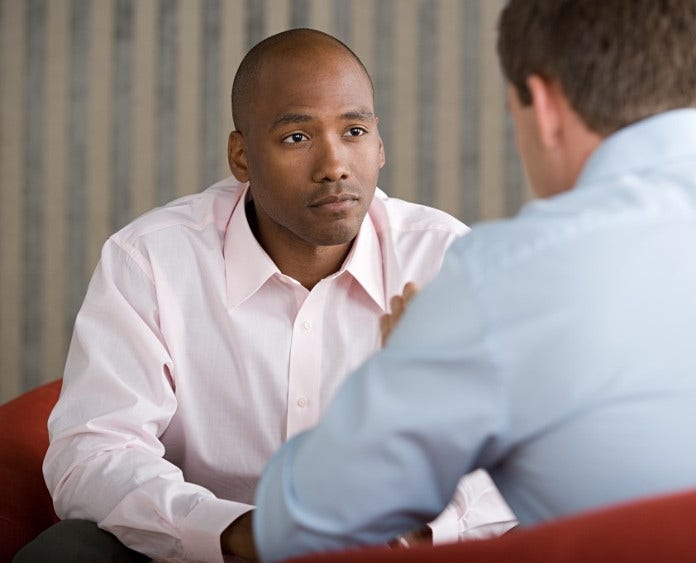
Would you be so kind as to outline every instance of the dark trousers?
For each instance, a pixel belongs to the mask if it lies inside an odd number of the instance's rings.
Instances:
[[[98,528],[95,522],[84,520],[64,520],[47,529],[18,552],[13,559],[13,563],[144,563],[152,561],[148,557],[132,550],[123,545],[115,536]]]

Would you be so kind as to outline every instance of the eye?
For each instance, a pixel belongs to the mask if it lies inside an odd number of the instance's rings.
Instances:
[[[367,130],[362,127],[356,126],[352,127],[350,127],[347,132],[346,135],[350,137],[358,137],[366,134]]]
[[[308,137],[303,133],[296,132],[289,135],[283,138],[282,141],[283,143],[294,144],[299,143],[303,141],[308,140]]]

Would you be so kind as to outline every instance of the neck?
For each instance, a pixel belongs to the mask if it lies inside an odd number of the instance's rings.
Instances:
[[[339,270],[350,250],[351,244],[334,247],[318,247],[312,253],[300,252],[287,257],[281,262],[274,260],[280,271],[296,280],[310,291],[318,282]]]
[[[585,165],[592,154],[602,142],[603,137],[587,128],[583,123],[578,128],[577,132],[569,142],[566,153],[567,171],[567,178],[566,183],[569,189],[574,187]]]
[[[589,128],[578,114],[572,108],[564,96],[561,101],[561,126],[564,133],[562,147],[565,172],[565,185],[567,190],[573,188],[587,161],[603,140],[604,136],[597,133]]]
[[[291,238],[280,240],[274,237],[264,237],[263,233],[258,224],[254,207],[253,201],[249,201],[245,207],[247,218],[252,232],[259,243],[282,273],[296,280],[310,291],[318,282],[339,270],[346,258],[352,246],[352,241],[346,244],[327,246],[318,246],[309,244],[297,238]]]

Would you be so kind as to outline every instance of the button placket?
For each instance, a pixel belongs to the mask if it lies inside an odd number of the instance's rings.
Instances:
[[[293,335],[290,353],[288,388],[287,437],[289,437],[316,424],[319,416],[319,396],[321,384],[321,363],[322,359],[321,316],[325,308],[326,290],[320,282],[311,292],[299,309],[293,328]]]

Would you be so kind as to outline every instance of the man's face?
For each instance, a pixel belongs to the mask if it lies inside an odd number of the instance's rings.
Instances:
[[[378,132],[369,80],[357,63],[344,53],[329,49],[304,58],[298,56],[265,62],[256,81],[256,94],[241,134],[245,150],[246,171],[233,170],[240,181],[248,180],[256,211],[258,228],[263,244],[301,244],[315,247],[346,244],[354,239],[372,200],[379,172],[384,163],[383,147]]]

